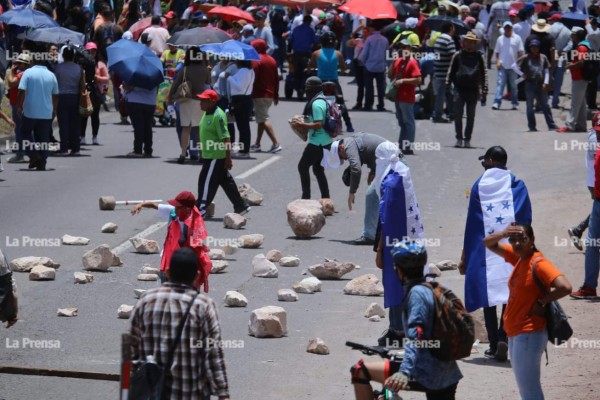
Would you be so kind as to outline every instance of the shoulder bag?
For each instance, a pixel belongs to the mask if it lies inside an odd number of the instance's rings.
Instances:
[[[183,77],[182,81],[175,91],[174,100],[178,102],[188,100],[193,98],[192,87],[191,83],[187,79],[187,67],[183,67]]]
[[[402,70],[395,74],[394,79],[391,80],[388,84],[385,91],[385,98],[395,103],[397,99],[398,89],[395,84],[395,83],[398,78],[402,78],[402,75],[406,67],[406,64],[405,66]],[[399,66],[402,62],[400,60]]]

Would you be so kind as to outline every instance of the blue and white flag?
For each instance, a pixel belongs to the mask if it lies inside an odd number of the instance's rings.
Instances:
[[[507,282],[514,267],[497,255],[486,248],[483,244],[483,240],[487,235],[504,230],[509,225],[513,222],[531,224],[532,216],[531,205],[526,187],[523,181],[516,179],[509,170],[497,168],[490,168],[474,183],[470,197],[464,239],[465,266],[466,270],[465,287],[465,304],[467,311],[471,312],[482,307],[488,307],[507,303],[509,291]]]

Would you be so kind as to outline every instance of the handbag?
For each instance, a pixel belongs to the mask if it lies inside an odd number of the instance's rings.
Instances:
[[[193,96],[191,84],[186,78],[187,74],[186,73],[186,67],[184,67],[183,72],[183,80],[177,88],[175,92],[174,99],[175,101],[180,102],[183,100],[193,99]]]
[[[195,301],[199,293],[197,292],[190,303],[177,328],[177,334],[174,342],[168,354],[167,361],[164,366],[158,365],[155,361],[150,359],[142,363],[131,375],[129,392],[128,396],[128,400],[161,400],[164,388],[165,372],[169,371],[174,360],[174,353],[181,339],[183,329],[191,308]]]
[[[564,312],[558,301],[551,301],[545,308],[546,318],[547,322],[548,340],[550,342],[557,346],[567,341],[572,336],[573,331],[568,321],[568,318]],[[537,262],[541,257],[537,257],[532,264],[532,272],[534,280],[540,289],[545,294],[549,293],[547,289],[539,279],[535,273],[535,269]]]
[[[394,79],[387,84],[385,91],[385,98],[391,101],[396,102],[398,90],[395,84],[396,80]]]

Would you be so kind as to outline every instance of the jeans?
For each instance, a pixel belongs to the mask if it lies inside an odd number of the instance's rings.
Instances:
[[[585,80],[572,80],[572,90],[571,109],[566,121],[566,125],[568,129],[578,131],[586,131],[587,121],[586,96],[586,92],[588,84]]]
[[[500,324],[498,325],[497,306],[485,307],[484,306],[483,310],[485,325],[490,345],[490,350],[495,353],[499,341],[507,342],[507,336],[503,328],[503,319],[506,305],[502,305],[502,311],[500,317]]]
[[[362,236],[368,239],[375,239],[379,215],[379,197],[375,183],[374,182],[369,185],[366,193],[365,204],[364,228]]]
[[[23,115],[22,124],[22,134],[23,138],[28,138],[33,137],[33,143],[31,143],[27,146],[25,146],[27,156],[31,159],[42,158],[44,165],[49,154],[48,153],[49,140],[52,133],[52,119],[35,119],[29,118]]]
[[[323,157],[323,148],[329,149],[331,145],[324,146],[320,146],[309,143],[306,147],[298,164],[298,171],[300,176],[302,191],[302,199],[311,199],[310,177],[309,170],[312,165],[313,172],[317,180],[321,194],[321,198],[330,198],[328,183],[321,161]]]
[[[544,400],[540,379],[541,371],[541,361],[542,355],[547,346],[548,336],[546,329],[529,333],[521,334],[508,338],[509,352],[512,368],[516,379],[520,394],[522,400]]]
[[[365,86],[365,69],[363,65],[356,59],[354,59],[355,77],[356,82],[357,86],[357,94],[356,105],[362,106],[364,96]]]
[[[563,81],[564,80],[565,68],[556,66],[554,69],[554,84],[552,100],[552,107],[559,107],[559,96]]]
[[[239,140],[241,144],[240,153],[249,153],[250,149],[251,139],[250,117],[253,107],[252,97],[249,95],[234,95],[232,98],[232,104],[234,112],[235,120],[239,133]]]
[[[385,72],[370,72],[365,67],[364,71],[365,87],[365,108],[371,108],[374,103],[374,90],[373,79],[375,79],[377,86],[378,104],[377,108],[384,108],[384,103],[385,85],[386,87],[385,78]]]
[[[396,331],[404,331],[403,323],[402,318],[403,309],[403,305],[393,306],[389,307],[389,327]]]
[[[516,82],[517,74],[514,70],[507,68],[502,67],[498,70],[498,74],[494,104],[500,107],[502,99],[504,87],[507,85],[510,92],[511,98],[511,102],[513,106],[518,106],[518,91]]]
[[[596,288],[598,285],[598,280],[600,268],[600,200],[594,200],[590,216],[586,243],[584,264],[585,268],[585,273],[584,286],[591,288]]]
[[[444,109],[443,111],[444,102],[446,102],[447,106],[448,113],[451,114],[453,110],[449,94],[446,89],[445,77],[441,78],[433,77],[433,88],[435,97],[434,100],[434,104],[433,119],[442,118]]]
[[[456,137],[457,140],[463,140],[470,141],[471,139],[474,126],[475,113],[478,99],[478,91],[461,91],[463,92],[456,91],[454,98],[454,121]],[[463,138],[463,124],[462,119],[465,106],[466,106],[466,119],[467,119]]]
[[[15,152],[17,156],[24,156],[25,152],[23,144],[23,140],[27,140],[31,141],[31,137],[24,137],[22,133],[22,117],[19,113],[16,105],[12,105],[12,117],[15,124],[14,133],[15,131],[15,141],[17,148]]]
[[[414,111],[414,103],[395,102],[396,110],[396,116],[400,127],[399,144],[400,150],[404,151],[407,150],[412,150],[412,145],[415,139],[415,133],[416,129]]]
[[[78,94],[61,94],[59,96],[57,110],[57,118],[59,127],[60,143],[60,151],[65,152],[70,149],[74,154],[80,151],[80,137],[81,119],[78,108],[80,95]]]
[[[541,106],[547,124],[549,129],[554,129],[556,128],[548,102],[548,97],[547,92],[542,89],[542,83],[535,83],[528,80],[525,81],[526,107],[526,112],[528,123],[528,129],[535,129],[536,125],[534,105],[534,102],[537,98],[537,103]]]
[[[152,122],[153,122],[155,106],[145,104],[128,102],[128,108],[132,125],[134,130],[134,152],[140,154],[142,153],[142,147],[144,153],[150,157],[152,154],[153,134],[152,129]]]

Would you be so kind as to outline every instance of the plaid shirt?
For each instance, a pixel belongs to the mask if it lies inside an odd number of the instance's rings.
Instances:
[[[207,395],[228,396],[228,385],[221,341],[220,327],[215,302],[201,293],[196,299],[185,324],[179,344],[175,351],[174,360],[169,373],[165,378],[165,398],[172,400],[179,399],[200,399]],[[159,288],[149,290],[142,295],[133,312],[131,332],[132,338],[132,352],[133,360],[146,360],[147,355],[154,355],[156,362],[161,365],[167,362],[168,354],[177,333],[177,327],[196,291],[190,285],[168,282]]]

